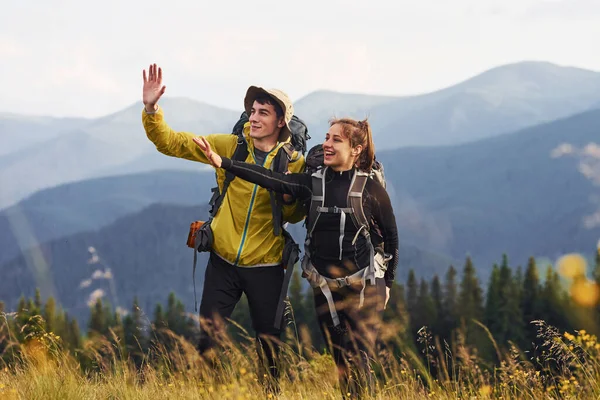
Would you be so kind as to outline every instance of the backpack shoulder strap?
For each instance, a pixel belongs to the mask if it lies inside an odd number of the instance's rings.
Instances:
[[[296,152],[292,144],[288,142],[282,145],[278,151],[271,165],[270,169],[274,171],[283,173],[287,171],[290,162],[296,162],[300,157],[299,152]],[[281,233],[281,228],[283,225],[283,216],[282,212],[283,202],[283,195],[279,193],[269,190],[273,219],[273,232],[275,236],[279,236]]]
[[[312,174],[312,194],[308,211],[307,218],[308,225],[307,226],[307,237],[311,237],[319,215],[319,207],[324,207],[325,181],[324,177],[328,167],[318,170]]]
[[[283,208],[283,195],[270,190],[269,191],[272,213],[273,234],[276,236],[280,235],[282,231],[283,221],[282,206]],[[270,169],[277,172],[283,172],[287,171],[289,160],[284,145],[278,151],[274,158],[273,162],[271,164]]]
[[[348,206],[354,211],[350,215],[355,225],[359,230],[364,229],[367,233],[369,229],[369,224],[364,213],[363,206],[363,194],[369,174],[357,170],[352,179],[348,193],[347,202]]]
[[[228,171],[226,171],[222,189],[220,192],[218,186],[211,189],[213,194],[209,202],[210,210],[210,219],[214,218],[221,205],[227,190],[230,184],[234,179],[235,175]],[[238,134],[237,144],[231,160],[241,161],[245,161],[249,153],[248,150],[248,145],[243,134]]]

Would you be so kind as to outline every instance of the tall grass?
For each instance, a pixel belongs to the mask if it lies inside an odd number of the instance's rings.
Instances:
[[[162,342],[155,342],[143,356],[141,365],[135,366],[131,359],[125,356],[117,335],[87,339],[82,349],[74,355],[64,349],[60,338],[49,332],[38,332],[23,343],[11,343],[6,352],[17,354],[10,364],[0,364],[0,399],[159,399],[166,398],[189,399],[256,399],[274,397],[263,392],[254,339],[238,325],[242,340],[233,340],[230,336],[222,335],[218,349],[203,360],[194,345],[166,330],[161,332]],[[495,349],[498,363],[492,366],[477,357],[477,349],[468,346],[465,335],[459,330],[453,343],[441,343],[424,328],[419,332],[419,355],[406,349],[410,348],[398,338],[396,325],[383,326],[382,337],[387,345],[378,348],[372,361],[373,369],[378,377],[375,391],[365,397],[371,399],[453,399],[492,398],[497,399],[596,398],[600,397],[600,344],[595,337],[584,331],[562,333],[541,321],[537,321],[540,344],[535,354],[523,352],[511,344],[504,352],[491,335],[487,336]],[[328,353],[317,353],[306,339],[305,328],[292,326],[287,332],[279,354],[282,367],[280,399],[336,399],[341,397],[334,363]],[[82,358],[92,361],[93,368],[84,369],[80,362]]]

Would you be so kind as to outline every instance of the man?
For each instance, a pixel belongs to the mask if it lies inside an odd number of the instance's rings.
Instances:
[[[218,320],[229,318],[243,292],[247,296],[253,325],[262,348],[267,358],[271,374],[275,379],[268,383],[274,384],[278,374],[272,351],[274,343],[280,336],[280,330],[274,326],[275,316],[284,276],[282,261],[284,238],[282,234],[274,235],[270,194],[264,189],[241,179],[234,179],[229,185],[220,207],[211,223],[214,240],[206,271],[200,308],[200,317],[202,326],[199,350],[203,354],[215,345],[208,330],[219,329]],[[270,167],[279,149],[292,138],[289,123],[293,115],[293,105],[286,94],[278,90],[266,90],[251,85],[245,96],[244,107],[250,122],[243,127],[248,146],[247,162]],[[157,103],[167,88],[162,83],[162,70],[154,64],[149,67],[148,78],[143,70],[143,101],[142,122],[148,138],[155,144],[158,151],[166,155],[206,163],[210,162],[193,140],[197,136],[190,133],[173,131],[163,119],[163,112]],[[215,151],[227,157],[232,157],[237,146],[237,135],[227,134],[212,134],[205,137]],[[283,222],[297,223],[304,218],[304,211],[298,202],[283,206]],[[289,172],[301,172],[304,167],[304,158],[296,154],[291,158],[298,160],[289,164]],[[225,170],[217,169],[217,183],[221,192],[225,178]]]

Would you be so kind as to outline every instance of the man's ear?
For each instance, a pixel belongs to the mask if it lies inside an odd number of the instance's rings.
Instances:
[[[279,117],[278,125],[276,125],[280,128],[283,128],[285,125],[285,120],[282,116],[280,119]]]

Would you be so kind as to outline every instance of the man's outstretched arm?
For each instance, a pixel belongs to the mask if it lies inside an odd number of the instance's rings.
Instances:
[[[192,140],[198,136],[188,132],[178,132],[173,130],[164,120],[163,110],[158,105],[158,101],[166,91],[166,87],[162,81],[162,69],[153,64],[149,66],[148,76],[143,70],[143,99],[144,109],[142,113],[142,122],[147,136],[155,145],[158,151],[166,155],[209,164],[209,161],[204,154]],[[227,157],[232,157],[237,141],[235,135],[219,134],[212,134],[205,137],[217,153]]]

